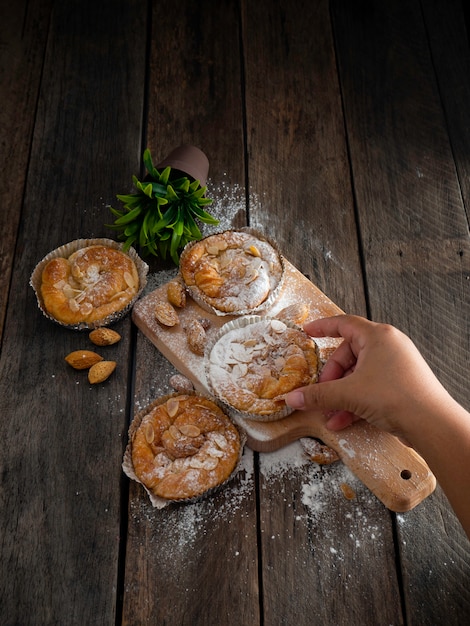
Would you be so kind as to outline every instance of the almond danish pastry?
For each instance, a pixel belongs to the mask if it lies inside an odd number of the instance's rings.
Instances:
[[[128,475],[142,483],[152,498],[179,501],[198,497],[226,481],[235,469],[242,453],[242,443],[238,430],[227,415],[211,400],[196,394],[176,394],[163,401],[156,401],[131,427],[127,462],[122,465]]]
[[[183,280],[194,299],[202,306],[220,315],[231,314],[244,314],[257,311],[268,303],[280,286],[283,273],[283,261],[281,256],[267,240],[249,231],[227,231],[209,236],[197,242],[192,242],[184,249],[180,259],[180,269]]]
[[[272,318],[251,316],[230,321],[222,327],[213,345],[209,348],[206,363],[207,377],[213,393],[217,398],[245,417],[267,421],[278,419],[292,411],[284,404],[284,395],[298,387],[316,382],[319,368],[319,361],[317,345],[303,330],[291,324]]]
[[[75,325],[83,323],[91,323],[101,320],[125,308],[137,294],[139,287],[139,276],[135,262],[126,254],[117,249],[103,245],[91,245],[79,249],[66,257],[57,257],[50,259],[42,271],[40,290],[45,311],[59,322],[68,325]]]

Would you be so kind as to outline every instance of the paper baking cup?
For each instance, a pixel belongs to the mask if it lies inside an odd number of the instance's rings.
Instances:
[[[295,410],[285,404],[280,404],[280,409],[267,415],[262,415],[255,413],[243,411],[233,406],[220,394],[216,390],[211,382],[210,365],[210,359],[212,351],[221,338],[229,332],[262,322],[280,321],[274,317],[262,316],[248,316],[234,319],[228,322],[221,327],[211,343],[207,346],[204,357],[205,374],[210,393],[220,401],[229,415],[236,422],[239,418],[262,422],[267,422],[276,421],[285,417],[292,413]],[[295,329],[310,339],[315,347],[318,363],[318,368],[320,367],[319,351],[316,342],[311,338],[298,326],[288,321],[282,321],[287,327]],[[318,369],[316,376],[311,382],[316,382],[318,375]]]
[[[49,261],[55,258],[67,258],[76,251],[83,248],[95,245],[101,245],[121,251],[124,244],[105,238],[96,238],[94,239],[78,239],[63,245],[52,251],[47,255],[37,264],[32,273],[30,280],[30,284],[34,290],[39,308],[46,317],[57,324],[73,330],[89,330],[100,327],[109,325],[116,322],[127,314],[135,303],[145,287],[147,282],[148,265],[140,258],[134,248],[131,247],[126,253],[134,262],[137,269],[139,280],[139,288],[133,299],[122,309],[102,319],[91,322],[82,322],[72,325],[64,323],[49,314],[45,308],[43,299],[41,294],[42,272]]]
[[[227,484],[239,471],[242,457],[246,440],[246,435],[240,428],[227,414],[223,406],[216,399],[198,392],[188,392],[180,393],[176,392],[157,398],[145,408],[138,412],[134,417],[128,432],[128,441],[125,452],[123,457],[122,468],[125,474],[131,479],[141,484],[148,495],[152,505],[156,508],[160,509],[173,504],[187,504],[199,501],[213,495]],[[170,398],[174,398],[186,395],[192,395],[203,398],[212,402],[222,410],[230,420],[232,424],[238,431],[240,439],[240,452],[235,466],[232,472],[224,481],[217,485],[208,489],[199,495],[190,498],[173,500],[160,497],[152,493],[140,479],[135,472],[132,459],[132,449],[134,437],[144,417],[156,407],[167,402]]]
[[[242,308],[232,311],[223,311],[213,305],[197,287],[193,285],[188,285],[183,281],[187,290],[194,301],[205,310],[218,316],[242,316],[260,314],[266,311],[275,303],[278,298],[284,282],[285,270],[285,261],[275,242],[259,232],[253,229],[247,227],[233,230],[226,230],[211,234],[201,240],[193,241],[187,243],[180,256],[180,263],[189,252],[193,246],[208,238],[228,233],[237,232],[248,234],[270,245],[278,256],[281,267],[281,275],[278,283],[265,300],[257,306],[252,308]]]

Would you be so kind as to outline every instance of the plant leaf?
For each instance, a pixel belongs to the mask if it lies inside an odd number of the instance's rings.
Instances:
[[[171,167],[167,166],[158,176],[160,183],[166,187],[168,183],[171,171]]]
[[[190,206],[192,207],[190,209],[193,214],[203,222],[209,224],[216,225],[220,222],[210,214],[202,209],[202,208],[194,206]]]
[[[123,215],[116,220],[115,219],[115,224],[119,226],[121,226],[130,223],[140,215],[142,211],[142,207],[138,206],[126,214]]]

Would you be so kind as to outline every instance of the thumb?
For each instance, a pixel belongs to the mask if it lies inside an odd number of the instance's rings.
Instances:
[[[349,411],[353,408],[349,406],[344,387],[346,379],[330,381],[317,383],[296,389],[286,394],[285,399],[286,404],[293,409],[302,410],[320,410],[327,412],[341,410]]]

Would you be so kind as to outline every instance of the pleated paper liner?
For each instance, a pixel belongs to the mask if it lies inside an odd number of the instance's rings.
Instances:
[[[149,497],[152,505],[156,508],[160,509],[172,504],[185,504],[197,502],[213,495],[226,485],[239,471],[245,443],[246,441],[246,436],[227,414],[219,402],[215,399],[199,392],[188,392],[181,393],[176,392],[158,398],[136,414],[129,428],[128,437],[128,443],[124,455],[122,465],[123,470],[128,477],[142,485]],[[193,396],[197,398],[202,398],[212,403],[220,409],[235,428],[239,437],[240,444],[238,457],[234,468],[228,477],[215,486],[211,486],[200,493],[191,497],[175,499],[167,499],[154,494],[142,481],[136,474],[133,463],[132,456],[133,443],[135,435],[145,417],[155,408],[165,403],[172,398],[185,397],[187,396]]]
[[[209,298],[195,285],[190,285],[186,284],[183,277],[183,282],[190,295],[196,303],[204,309],[219,316],[242,316],[252,314],[260,314],[270,308],[279,296],[283,284],[285,269],[284,259],[279,251],[276,243],[261,233],[254,229],[248,228],[243,228],[235,230],[227,230],[212,234],[199,241],[193,241],[188,243],[183,250],[180,257],[180,269],[187,256],[195,245],[199,245],[201,241],[209,241],[214,238],[233,233],[241,233],[249,236],[253,238],[253,245],[256,245],[256,240],[269,245],[278,261],[280,266],[280,275],[277,284],[269,290],[266,298],[256,306],[248,308],[243,302],[243,297],[240,297],[240,302],[238,307],[234,310],[226,311],[218,308],[215,302],[216,298]]]
[[[253,325],[267,326],[273,324],[283,324],[287,327],[296,330],[310,340],[315,350],[318,364],[317,370],[309,382],[312,383],[316,382],[321,365],[319,351],[318,347],[315,341],[306,334],[302,329],[291,322],[287,321],[280,321],[274,317],[262,316],[246,316],[231,320],[222,326],[206,349],[205,356],[205,374],[206,380],[210,393],[220,401],[229,415],[236,421],[240,418],[245,419],[264,422],[268,422],[280,420],[293,412],[293,409],[286,405],[281,397],[279,400],[279,409],[266,413],[260,413],[241,410],[232,404],[224,395],[218,386],[211,371],[212,365],[227,358],[227,354],[221,354],[219,359],[213,351],[217,349],[217,345],[224,336],[231,332],[241,330]],[[253,401],[258,400],[253,394]]]
[[[103,326],[107,326],[116,322],[126,315],[132,308],[145,287],[147,282],[148,265],[140,258],[134,248],[131,247],[125,254],[133,260],[136,266],[139,280],[139,286],[137,291],[131,301],[126,304],[123,308],[101,319],[91,322],[82,321],[75,324],[67,324],[57,319],[48,313],[45,307],[41,292],[42,273],[45,267],[52,259],[59,258],[67,258],[79,250],[94,245],[102,245],[122,252],[123,244],[107,238],[94,238],[92,239],[78,239],[63,245],[50,252],[37,264],[32,273],[30,280],[30,284],[35,293],[39,308],[46,318],[57,324],[73,330],[91,330]]]

